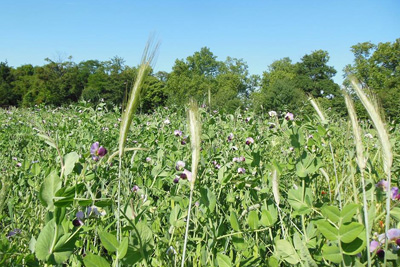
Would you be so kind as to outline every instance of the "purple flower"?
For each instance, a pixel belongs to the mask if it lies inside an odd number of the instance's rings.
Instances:
[[[19,162],[15,165],[18,167],[21,167],[22,165],[23,164]]]
[[[96,161],[100,158],[98,157],[104,157],[107,153],[107,149],[99,145],[99,142],[96,142],[92,144],[90,150],[90,154],[92,155],[92,159]]]
[[[275,123],[269,122],[268,124],[270,129],[276,128],[274,127],[276,126]]]
[[[245,161],[245,157],[244,156],[240,156],[239,159],[239,161],[244,162]]]
[[[391,189],[392,197],[391,195],[392,200],[396,200],[400,199],[400,196],[398,187],[392,187]]]
[[[97,154],[101,157],[103,157],[107,154],[107,150],[103,147],[100,147],[98,150]]]
[[[384,250],[383,249],[379,249],[377,252],[377,256],[382,259],[384,258],[385,254]]]
[[[289,112],[287,113],[286,114],[284,118],[288,121],[290,120],[291,121],[295,120],[294,119],[294,114],[293,114]]]
[[[247,117],[245,120],[246,123],[250,122],[251,118],[252,117]]]
[[[186,141],[185,140],[181,140],[181,145],[185,145],[186,143]]]
[[[180,177],[182,179],[188,179],[186,180],[191,181],[192,177],[192,173],[189,171],[185,169],[184,170],[181,174]]]
[[[389,183],[385,180],[380,180],[375,186],[384,190],[387,190],[388,184]]]
[[[139,191],[140,188],[136,185],[134,186],[133,186],[131,190],[133,191],[131,192],[135,192]]]
[[[377,241],[374,240],[370,242],[370,252],[373,252],[378,249],[379,246],[380,248],[380,243]]]
[[[74,221],[73,219],[73,224],[76,228],[77,227],[84,225],[84,224],[81,220],[77,219],[76,219]]]
[[[254,143],[254,139],[252,137],[248,137],[247,139],[246,137],[246,145],[249,145]]]
[[[237,150],[239,149],[235,146],[232,146],[232,150]]]
[[[174,183],[178,183],[180,179],[180,177],[178,176],[176,176],[173,181]]]
[[[228,142],[232,141],[234,137],[234,134],[232,133],[231,132],[228,136]]]
[[[400,239],[400,229],[392,228],[393,229],[389,229],[387,233],[387,236],[390,241],[394,241],[398,239]]]
[[[146,159],[146,162],[151,162],[152,159],[150,157],[146,157],[145,161]]]
[[[182,135],[182,131],[178,130],[175,130],[174,133],[175,137],[176,135],[177,137]]]
[[[80,220],[83,220],[84,218],[84,213],[82,211],[78,211],[76,214],[76,218]]]
[[[216,169],[220,169],[221,167],[221,165],[220,164],[216,164],[215,167]]]
[[[7,236],[8,238],[13,236],[22,232],[21,229],[16,228],[16,229],[13,230],[8,233]]]
[[[176,164],[175,168],[178,172],[179,171],[183,170],[185,166],[185,162],[181,161],[178,161]]]
[[[238,168],[238,174],[245,174],[246,170],[243,168]]]

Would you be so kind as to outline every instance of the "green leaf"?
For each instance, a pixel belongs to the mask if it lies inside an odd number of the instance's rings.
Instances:
[[[102,230],[100,232],[99,230],[99,235],[102,245],[110,252],[116,252],[119,246],[117,239],[115,236],[109,233]]]
[[[261,224],[267,227],[273,226],[276,221],[277,220],[274,220],[271,214],[268,210],[264,209],[262,211],[261,220]]]
[[[179,218],[181,209],[179,205],[180,204],[176,204],[173,209],[172,209],[169,217],[169,221],[171,225],[175,227],[177,226],[177,222]]]
[[[343,208],[340,215],[342,224],[343,223],[346,223],[351,221],[353,217],[356,213],[359,207],[357,204],[351,203],[352,204],[348,204],[344,207]]]
[[[237,216],[235,212],[235,211],[232,210],[230,214],[230,223],[232,227],[235,231],[240,231],[240,228]]]
[[[257,211],[253,210],[251,212],[250,210],[248,217],[248,221],[249,227],[253,230],[257,229],[258,227],[259,218],[258,217]]]
[[[153,237],[153,233],[152,231],[147,225],[144,221],[141,221],[136,224],[136,227],[140,235],[143,245],[149,244],[150,245],[154,245]]]
[[[75,235],[72,239],[70,234],[66,234],[60,237],[54,248],[54,251],[50,259],[51,259],[51,263],[59,265],[66,261],[70,257],[73,252],[75,248],[75,242],[78,236],[79,235]]]
[[[343,252],[344,253],[348,255],[355,255],[359,253],[365,249],[366,245],[365,238],[363,239],[359,236],[351,242],[349,243],[343,243],[342,241],[341,245]]]
[[[75,152],[71,152],[66,155],[65,154],[64,161],[64,175],[67,176],[71,173],[74,167],[76,162],[79,160],[79,155]]]
[[[295,232],[294,236],[293,237],[293,242],[295,246],[296,250],[298,250],[301,260],[306,263],[306,266],[315,267],[317,267],[317,265],[313,258],[312,257],[306,245],[306,241],[302,239],[301,238],[298,232]]]
[[[226,166],[222,166],[218,171],[218,178],[219,182],[223,184],[227,182],[225,176],[226,168],[227,170]]]
[[[231,267],[232,265],[231,260],[228,256],[221,253],[219,253],[217,254],[217,258],[218,266],[221,267]]]
[[[232,241],[234,245],[237,250],[245,250],[247,247],[247,243],[245,243],[244,239],[242,235],[243,234],[238,234],[240,235],[236,235],[232,236]]]
[[[54,218],[47,223],[41,231],[36,242],[35,248],[35,252],[36,256],[39,260],[45,261],[51,254],[52,247],[53,241],[56,237],[56,226]]]
[[[35,253],[35,249],[37,240],[36,240],[34,236],[32,236],[30,241],[29,244],[29,248],[32,253]]]
[[[55,194],[61,187],[61,180],[58,175],[56,170],[53,170],[44,180],[41,186],[39,193],[39,198],[43,205],[49,209],[50,211],[54,211],[54,206],[53,199],[55,195]]]
[[[349,243],[356,239],[360,233],[364,230],[364,226],[361,224],[357,222],[350,222],[352,223],[343,224],[339,227],[340,241],[344,242],[345,243]]]
[[[395,207],[391,209],[390,212],[390,216],[397,221],[400,222],[400,209],[399,207]]]
[[[285,261],[288,263],[293,265],[299,263],[300,261],[300,259],[294,248],[292,244],[286,240],[277,240],[276,243],[277,252],[280,257]]]
[[[215,195],[210,189],[206,188],[201,188],[200,191],[201,196],[200,200],[200,204],[204,207],[202,208],[208,209],[211,214],[214,211],[216,203],[216,197]]]
[[[335,241],[339,239],[338,233],[339,234],[338,230],[327,221],[323,220],[316,222],[316,223],[318,230],[325,236],[323,237],[327,238],[328,240]]]
[[[35,163],[33,164],[32,164],[30,172],[33,174],[31,175],[38,176],[36,175],[40,174],[41,168],[39,164],[40,163]]]
[[[120,244],[118,248],[118,259],[120,259],[124,258],[127,252],[129,242],[128,237],[124,237]]]
[[[342,262],[343,257],[340,251],[339,247],[338,247],[335,245],[327,246],[329,245],[324,245],[322,248],[322,256],[327,260],[338,264]]]
[[[300,214],[306,214],[310,212],[311,212],[310,206],[309,206],[308,202],[311,201],[310,190],[306,190],[306,197],[308,194],[308,197],[307,202],[304,200],[303,195],[303,188],[301,187],[296,188],[298,189],[290,189],[288,193],[288,201],[292,208]]]
[[[110,267],[110,264],[105,259],[100,256],[89,253],[83,258],[83,260],[85,267]]]
[[[340,214],[341,214],[338,208],[339,207],[333,206],[324,205],[321,209],[322,213],[325,217],[326,218],[330,220],[335,223],[338,223],[340,219]]]

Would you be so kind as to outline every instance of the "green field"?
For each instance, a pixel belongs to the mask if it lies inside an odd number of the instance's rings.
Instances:
[[[1,110],[0,115],[1,208],[0,265],[5,266],[41,266],[45,265],[92,266],[177,266],[181,264],[191,183],[182,174],[191,171],[192,157],[191,140],[185,108],[160,108],[150,115],[139,114],[134,117],[125,147],[138,149],[126,151],[119,166],[118,156],[110,157],[118,148],[121,112],[118,106],[109,111],[104,103],[94,107],[82,102],[77,105],[59,108],[40,106],[30,108]],[[377,133],[369,122],[361,122],[361,134],[366,164],[364,175],[370,240],[366,240],[361,172],[356,162],[356,152],[351,123],[345,119],[335,119],[334,114],[325,114],[327,121],[321,121],[316,112],[303,117],[285,118],[285,114],[255,114],[250,111],[237,110],[234,114],[224,114],[205,108],[199,108],[201,126],[201,147],[197,178],[194,184],[186,254],[184,261],[186,266],[315,266],[350,265],[361,266],[367,262],[367,245],[373,240],[379,241],[378,247],[371,252],[370,262],[378,267],[386,258],[389,265],[398,263],[396,242],[400,235],[393,237],[385,254],[381,234],[385,232],[386,193],[376,184],[385,177],[381,145]],[[387,125],[394,157],[391,171],[393,187],[398,186],[400,135],[399,125]],[[400,219],[399,201],[395,195],[391,201],[391,215],[389,229],[396,228]],[[108,151],[95,151],[90,148],[96,142]],[[185,167],[178,168],[177,161],[184,161]]]

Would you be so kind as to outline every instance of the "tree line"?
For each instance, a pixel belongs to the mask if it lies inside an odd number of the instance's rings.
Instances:
[[[173,104],[184,105],[190,96],[213,108],[231,112],[241,107],[252,107],[257,113],[270,110],[300,112],[307,108],[304,104],[309,96],[316,98],[320,104],[341,115],[345,112],[344,103],[341,94],[341,87],[332,79],[337,72],[329,63],[328,51],[318,50],[303,56],[299,62],[294,63],[287,57],[273,62],[261,76],[249,74],[247,63],[241,59],[228,57],[223,61],[218,60],[208,47],[204,47],[185,59],[177,59],[170,72],[151,72],[146,80],[145,87],[141,96],[141,111],[150,112],[157,107]],[[66,60],[53,61],[48,58],[43,66],[23,65],[16,68],[9,66],[7,62],[0,62],[0,106],[31,106],[39,104],[60,105],[69,104],[83,99],[95,104],[102,100],[111,105],[123,103],[135,79],[138,68],[127,66],[122,58],[116,56],[108,61],[90,60],[74,63],[71,57]],[[370,42],[359,43],[351,47],[355,61],[345,67],[345,73],[356,77],[364,87],[370,89],[387,115],[392,118],[398,118],[400,114],[400,38],[392,42],[374,44]],[[345,81],[342,87],[352,91]]]

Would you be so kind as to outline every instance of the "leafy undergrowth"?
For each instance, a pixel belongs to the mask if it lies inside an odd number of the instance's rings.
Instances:
[[[63,108],[36,107],[31,109],[0,110],[0,163],[1,190],[0,195],[0,223],[3,230],[0,236],[0,262],[2,266],[25,265],[111,266],[117,263],[121,266],[177,266],[181,262],[189,200],[191,155],[190,138],[184,109],[162,108],[150,115],[138,115],[133,121],[126,144],[127,149],[122,164],[120,214],[117,209],[118,157],[111,157],[118,149],[119,126],[121,114],[119,109],[109,110],[102,103],[95,108],[81,104]],[[371,240],[366,240],[360,173],[355,160],[355,150],[351,127],[348,121],[338,120],[323,123],[313,114],[303,118],[282,114],[278,117],[274,113],[257,116],[248,110],[229,115],[203,109],[199,110],[202,123],[201,148],[198,175],[195,184],[185,266],[315,266],[350,265],[361,266],[367,262],[367,245],[371,245],[371,264],[380,265],[386,256],[389,265],[399,263],[398,256],[400,209],[397,194],[392,199],[389,251],[383,251],[385,204],[384,183],[375,185],[385,177],[381,160],[382,152],[374,129],[366,122],[361,124],[363,141],[367,161],[365,175]],[[399,126],[389,125],[394,158],[392,173],[392,186],[396,188],[400,172],[398,156],[400,145]],[[117,241],[116,226],[118,213],[122,224],[121,237]]]

